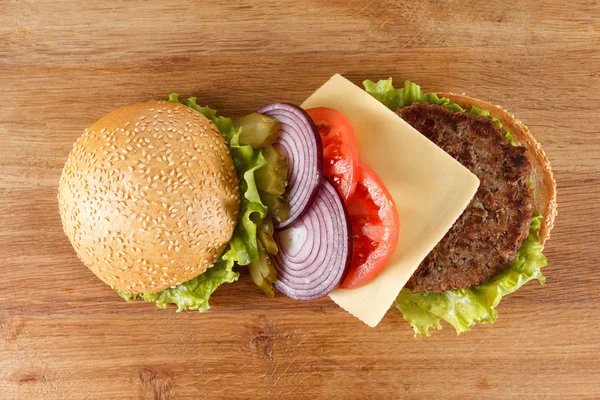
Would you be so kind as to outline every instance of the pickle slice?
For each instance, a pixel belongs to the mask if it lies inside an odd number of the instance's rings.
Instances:
[[[280,124],[277,119],[269,116],[257,113],[252,113],[234,120],[234,125],[236,129],[242,128],[242,131],[240,135],[240,145],[249,145],[253,148],[261,148],[273,144],[279,136],[280,130]]]

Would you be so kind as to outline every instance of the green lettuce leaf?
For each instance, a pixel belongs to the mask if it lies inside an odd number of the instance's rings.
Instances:
[[[379,80],[376,84],[368,79],[363,82],[366,92],[394,111],[400,108],[406,107],[418,102],[425,102],[442,106],[451,111],[458,112],[463,112],[467,111],[447,98],[440,98],[434,93],[424,93],[418,84],[405,80],[403,89],[395,89],[392,83],[392,77],[386,80]],[[498,118],[492,116],[489,111],[480,109],[476,107],[472,107],[469,111],[470,114],[479,115],[486,117],[498,125],[512,145],[516,145],[513,135],[505,128]]]
[[[414,293],[405,288],[399,294],[393,305],[403,313],[405,319],[411,324],[416,336],[430,336],[430,329],[442,329],[441,320],[448,322],[459,334],[468,330],[477,323],[493,323],[497,317],[496,307],[504,296],[514,292],[530,280],[536,279],[542,284],[546,281],[541,270],[547,263],[539,237],[542,215],[535,215],[531,222],[529,236],[523,243],[514,262],[506,270],[483,284],[465,289],[449,290],[441,293],[425,292]],[[405,80],[403,89],[395,89],[391,78],[375,83],[367,79],[363,82],[366,92],[394,111],[420,101],[440,105],[454,112],[465,112],[467,111],[447,98],[440,98],[434,93],[424,93],[418,84]],[[516,145],[513,136],[498,119],[485,110],[473,106],[468,113],[486,117],[498,125],[512,145]]]
[[[234,265],[246,265],[258,259],[258,250],[257,227],[250,217],[255,213],[262,219],[267,215],[268,209],[261,201],[254,177],[254,172],[267,163],[260,150],[256,150],[249,146],[243,146],[239,144],[241,130],[235,130],[232,119],[218,116],[216,111],[208,107],[198,106],[196,97],[190,97],[181,101],[176,93],[172,93],[169,97],[170,102],[183,104],[201,113],[214,123],[224,136],[229,145],[240,184],[241,201],[240,206],[240,214],[232,238],[223,253],[214,265],[202,274],[186,282],[155,294],[144,293],[140,294],[117,292],[126,301],[143,300],[155,302],[157,307],[164,308],[169,304],[176,304],[179,312],[186,309],[197,309],[202,312],[209,309],[208,298],[221,284],[235,282],[240,275],[233,270]]]
[[[221,258],[210,268],[202,274],[188,281],[174,287],[167,289],[155,294],[146,293],[138,294],[116,292],[127,301],[142,300],[153,302],[160,308],[166,308],[168,304],[176,304],[178,312],[188,309],[198,309],[201,313],[209,309],[209,305],[208,301],[213,292],[223,283],[232,283],[238,279],[239,274],[233,271],[234,262]]]
[[[440,105],[445,107],[451,111],[464,112],[465,110],[458,105],[446,98],[440,98],[434,93],[424,93],[421,89],[419,85],[409,81],[405,81],[403,89],[394,89],[391,77],[386,80],[379,80],[376,84],[370,80],[363,81],[366,92],[378,100],[391,110],[395,111],[400,108],[406,107],[414,103],[423,102]]]
[[[539,236],[542,216],[538,214],[533,217],[528,236],[523,243],[513,263],[504,271],[483,284],[465,289],[449,290],[441,293],[425,292],[414,293],[405,288],[401,291],[394,304],[404,315],[405,319],[411,324],[416,336],[424,335],[430,336],[429,329],[441,329],[440,320],[444,320],[453,326],[458,334],[466,331],[476,323],[493,323],[496,319],[498,314],[495,308],[504,296],[512,293],[531,280],[536,279],[542,284],[546,282],[541,270],[547,263],[546,258],[542,252],[543,248]]]
[[[370,80],[362,81],[366,92],[393,111],[397,110],[400,106],[402,97],[400,89],[395,89],[392,82],[392,78],[391,77],[386,80],[380,80],[376,83]]]

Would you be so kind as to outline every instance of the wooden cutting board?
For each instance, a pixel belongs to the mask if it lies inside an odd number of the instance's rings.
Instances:
[[[600,98],[600,4],[596,1],[518,1],[506,2],[462,1],[411,2],[383,1],[148,1],[49,1],[13,0],[0,3],[0,315],[0,399],[392,399],[600,399],[600,130],[597,123]],[[336,71],[359,84],[365,78],[413,79],[429,90],[462,92],[506,106],[528,125],[545,148],[558,181],[559,214],[548,246],[547,285],[530,283],[500,304],[498,321],[457,337],[449,326],[425,339],[416,339],[400,313],[392,309],[377,328],[370,329],[326,299],[299,303],[278,295],[273,301],[264,297],[244,273],[239,282],[217,290],[208,313],[163,311],[148,303],[126,304],[79,263],[62,231],[56,201],[57,182],[71,145],[87,126],[106,113],[126,104],[163,97],[174,91],[199,98],[227,115],[238,116],[275,100],[299,103]]]

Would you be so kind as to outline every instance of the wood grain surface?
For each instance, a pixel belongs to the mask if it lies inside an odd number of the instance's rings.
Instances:
[[[10,0],[0,2],[0,309],[0,399],[156,399],[600,399],[600,133],[597,110],[600,99],[600,3],[596,1],[437,1],[433,2],[393,1],[92,1]],[[559,213],[547,251],[546,286],[530,283],[500,304],[498,321],[457,337],[448,326],[428,339],[416,339],[399,312],[391,310],[375,330],[365,326],[327,299],[309,302],[265,298],[244,274],[238,283],[221,287],[211,300],[212,309],[205,314],[159,310],[149,303],[126,304],[79,263],[61,228],[56,198],[58,178],[73,141],[96,119],[119,106],[165,96],[172,91],[195,96],[228,115],[237,116],[277,100],[299,103],[336,71],[357,83],[367,78],[412,79],[428,89],[462,92],[503,105],[526,123],[544,146],[557,177]]]

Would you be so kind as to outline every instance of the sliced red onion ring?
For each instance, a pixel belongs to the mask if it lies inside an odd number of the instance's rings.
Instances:
[[[271,258],[277,273],[277,280],[274,284],[277,290],[289,297],[299,300],[312,300],[325,296],[338,286],[345,276],[351,264],[353,239],[350,220],[342,199],[332,183],[324,179],[318,190],[314,201],[306,213],[291,226],[284,230],[276,232],[274,237],[279,249],[278,253]]]
[[[287,220],[275,226],[278,230],[286,228],[296,222],[310,207],[315,197],[323,175],[323,150],[320,136],[314,123],[308,114],[302,109],[294,105],[283,103],[272,103],[261,108],[256,112],[274,117],[280,122],[281,130],[280,136],[274,144],[277,150],[286,156],[288,160],[288,182],[290,215]]]

